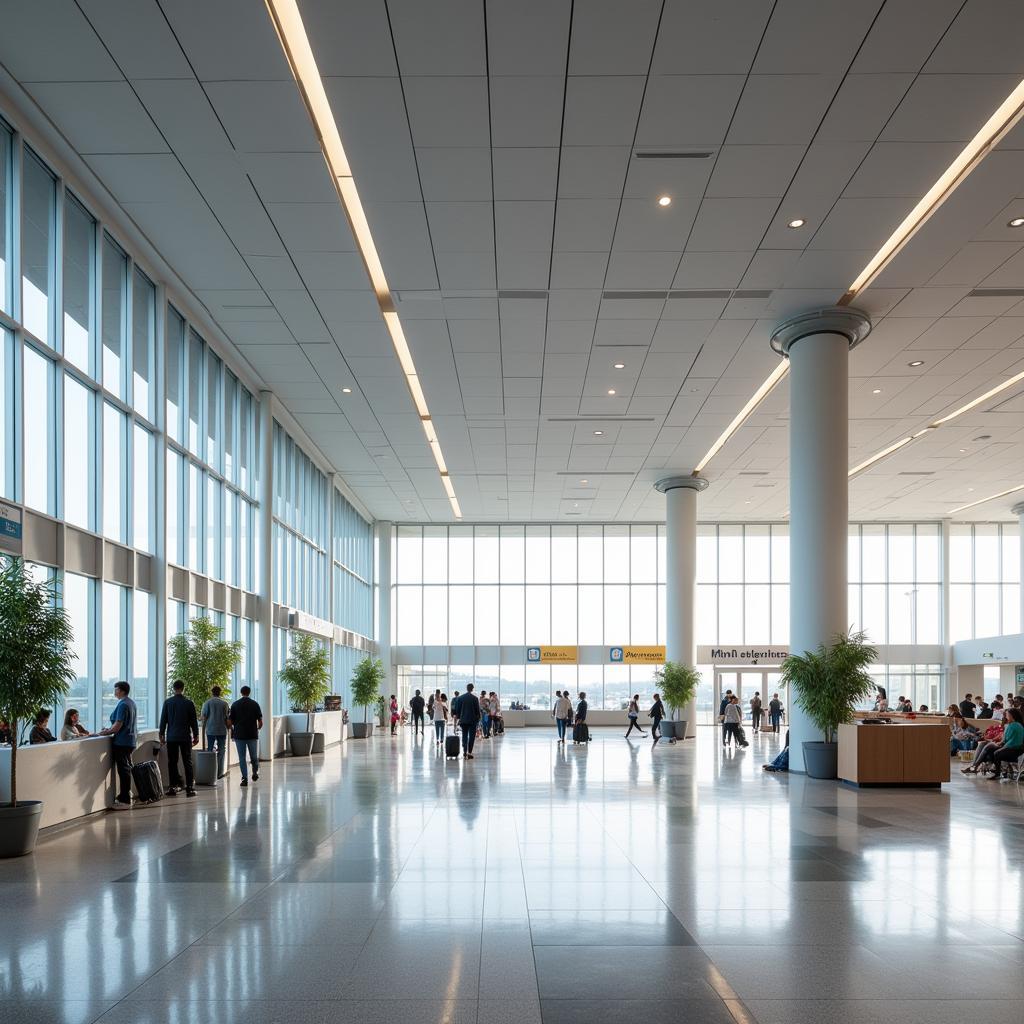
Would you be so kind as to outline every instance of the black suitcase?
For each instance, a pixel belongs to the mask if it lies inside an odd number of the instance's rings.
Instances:
[[[494,734],[499,735],[505,733],[503,720],[500,716],[492,719],[492,725]]]
[[[590,738],[589,731],[585,722],[575,723],[573,730],[573,743],[587,743]]]
[[[139,802],[150,803],[161,799],[163,793],[162,780],[157,762],[153,760],[134,764],[131,771]]]
[[[450,735],[445,737],[445,753],[446,759],[458,758],[460,754],[460,738],[456,735]]]

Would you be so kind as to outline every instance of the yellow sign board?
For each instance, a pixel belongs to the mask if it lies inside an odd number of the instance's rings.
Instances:
[[[527,648],[527,663],[553,664],[575,664],[578,660],[578,648],[574,646],[539,646]]]
[[[662,645],[654,645],[652,646],[632,646],[610,647],[609,652],[609,661],[613,663],[630,664],[663,664],[666,660],[666,647]]]

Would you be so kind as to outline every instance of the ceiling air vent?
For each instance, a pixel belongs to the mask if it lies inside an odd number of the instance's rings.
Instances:
[[[770,298],[772,293],[771,290],[764,290],[757,289],[753,290],[737,290],[732,293],[732,298],[737,299],[763,299]]]
[[[535,300],[539,299],[543,300],[548,298],[548,292],[543,290],[529,291],[499,290],[497,294],[499,299],[528,299]]]
[[[731,290],[675,290],[669,292],[669,299],[728,299],[732,294]]]
[[[602,294],[602,300],[662,300],[666,298],[667,293],[663,291],[637,291],[631,292],[609,291],[604,291]]]
[[[638,150],[634,152],[635,159],[687,160],[686,159],[702,160],[711,158],[715,151],[703,150]]]
[[[902,471],[897,475],[904,476],[925,476],[934,475],[934,471]]]
[[[1018,288],[978,288],[968,292],[968,297],[1024,297],[1024,289]]]

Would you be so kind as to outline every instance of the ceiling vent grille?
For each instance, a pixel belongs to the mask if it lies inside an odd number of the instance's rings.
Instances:
[[[968,297],[979,297],[983,298],[994,297],[1024,297],[1024,289],[1018,288],[976,288],[968,293]]]
[[[934,475],[934,471],[902,471],[897,475],[904,476],[927,476]]]
[[[544,300],[548,298],[548,292],[544,290],[527,291],[521,290],[499,290],[497,294],[499,299],[528,299],[535,300],[539,299]]]
[[[709,159],[714,155],[714,151],[708,150],[694,150],[690,151],[678,150],[638,150],[633,153],[636,159],[683,160],[689,159],[700,160]]]

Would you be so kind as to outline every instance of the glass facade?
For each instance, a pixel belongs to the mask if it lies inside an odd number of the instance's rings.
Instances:
[[[950,532],[950,627],[951,641],[1020,632],[1020,537],[1017,525],[1001,524],[952,524]]]

